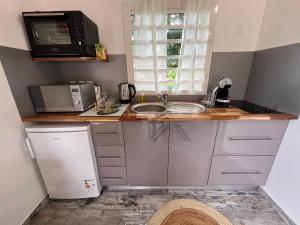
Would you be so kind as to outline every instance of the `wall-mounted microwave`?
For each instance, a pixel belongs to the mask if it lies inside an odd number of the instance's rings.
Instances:
[[[67,56],[71,57],[80,56],[95,56],[95,44],[99,43],[99,39],[97,25],[84,14],[80,11],[52,11],[50,12],[23,12],[22,15],[24,20],[25,26],[32,51],[31,50],[32,57],[54,57]]]

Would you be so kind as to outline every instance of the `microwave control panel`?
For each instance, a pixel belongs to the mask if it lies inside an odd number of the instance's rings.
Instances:
[[[75,111],[83,111],[84,109],[82,102],[81,93],[80,94],[80,89],[79,85],[70,85],[70,89],[73,101]]]

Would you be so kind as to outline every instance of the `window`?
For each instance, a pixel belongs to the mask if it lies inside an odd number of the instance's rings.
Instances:
[[[126,50],[129,81],[135,84],[138,93],[146,93],[153,94],[161,92],[166,92],[170,94],[205,94],[207,89],[207,84],[211,54],[211,42],[210,31],[212,22],[209,10],[203,10],[199,13],[195,14],[191,13],[187,15],[186,10],[175,9],[155,15],[146,15],[128,8],[123,15],[130,19],[127,24],[125,22],[125,36],[127,33],[126,44],[127,42]]]

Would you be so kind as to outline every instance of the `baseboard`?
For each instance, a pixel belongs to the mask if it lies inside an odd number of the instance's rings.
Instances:
[[[40,202],[32,211],[25,220],[22,224],[23,225],[29,225],[31,220],[32,220],[33,217],[47,205],[48,201],[48,195],[44,195],[46,196],[43,196],[41,200],[40,201]]]
[[[268,195],[266,191],[261,187],[260,186],[260,191],[262,192],[265,197],[269,199],[273,206],[280,215],[285,221],[287,223],[290,225],[297,225],[285,212],[271,197],[272,196]]]
[[[110,191],[117,190],[165,190],[214,190],[218,189],[223,190],[258,190],[260,186],[238,185],[214,185],[194,186],[115,186],[111,185],[113,186],[104,186],[104,190],[112,190]]]

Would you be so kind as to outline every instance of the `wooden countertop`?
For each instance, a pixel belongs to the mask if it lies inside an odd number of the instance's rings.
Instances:
[[[285,113],[267,114],[255,114],[246,112],[240,109],[234,107],[226,108],[209,108],[206,112],[198,114],[173,114],[169,113],[151,114],[138,114],[130,111],[129,107],[122,116],[118,117],[99,116],[95,117],[85,117],[79,116],[79,113],[40,113],[36,115],[23,118],[23,121],[30,122],[102,122],[125,121],[182,121],[217,120],[290,120],[297,119],[297,116]]]

